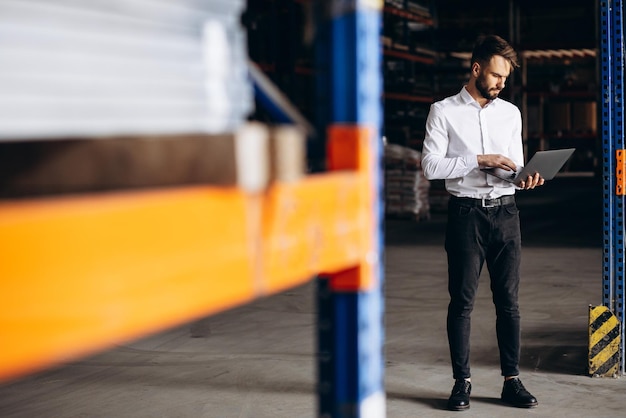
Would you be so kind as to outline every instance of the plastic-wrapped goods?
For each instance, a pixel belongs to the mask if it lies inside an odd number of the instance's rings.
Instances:
[[[240,22],[240,16],[245,7],[245,0],[0,0],[0,137],[0,141],[143,134],[220,133],[233,132],[245,122],[254,105],[252,87],[247,75],[247,52],[245,31]]]
[[[395,217],[409,217],[419,220],[430,218],[429,195],[430,182],[423,176],[421,166],[421,153],[415,150],[395,144],[387,144],[385,148],[384,158],[385,162],[385,211],[387,215]]]

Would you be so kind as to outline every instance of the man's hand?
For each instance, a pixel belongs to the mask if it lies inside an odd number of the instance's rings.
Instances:
[[[511,159],[499,154],[487,154],[483,155],[477,155],[477,160],[480,167],[497,167],[505,170],[512,171],[516,171],[516,164]],[[517,186],[522,189],[528,190],[544,184],[545,180],[537,173],[533,176],[528,176],[528,178],[518,183]]]
[[[526,189],[524,190],[533,189],[537,186],[540,186],[544,184],[545,180],[541,177],[539,173],[537,173],[533,176],[528,176],[528,177],[525,181],[521,181],[518,185],[521,189]]]
[[[486,154],[484,155],[477,155],[477,160],[480,167],[495,167],[503,169],[509,171],[516,171],[516,165],[513,160],[509,159],[509,158],[499,154]]]

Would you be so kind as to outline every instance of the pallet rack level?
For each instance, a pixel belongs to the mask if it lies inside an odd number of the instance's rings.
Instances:
[[[0,202],[0,276],[2,280],[3,308],[0,312],[1,343],[0,380],[7,380],[110,347],[114,344],[136,338],[250,301],[303,283],[320,272],[338,272],[359,265],[371,251],[367,246],[372,214],[368,202],[371,197],[369,175],[366,171],[344,171],[313,175],[293,183],[275,183],[263,192],[251,193],[241,189],[201,186],[137,192],[112,193]]]

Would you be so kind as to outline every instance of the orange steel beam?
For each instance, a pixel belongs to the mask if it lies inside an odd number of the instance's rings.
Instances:
[[[186,319],[252,299],[254,292],[251,282],[251,252],[247,245],[245,216],[248,204],[246,196],[235,190],[191,189],[87,197],[7,202],[0,203],[0,276],[2,303],[0,314],[0,380],[31,371],[181,322]]]
[[[333,272],[354,268],[367,256],[372,209],[363,204],[363,192],[369,177],[355,170],[312,175],[292,184],[273,184],[264,193],[250,194],[236,188],[199,187],[57,198],[0,201],[0,381],[11,379],[101,350],[116,344],[214,313],[305,282],[318,272]]]
[[[262,224],[262,271],[263,283],[271,293],[282,290],[292,284],[294,276],[309,279],[315,274],[338,271],[357,265],[367,256],[369,231],[367,230],[371,209],[361,204],[363,177],[347,171],[324,175],[311,176],[303,183],[291,185],[287,184],[276,185],[269,192],[265,200],[264,218]]]
[[[336,124],[328,127],[328,135],[327,154],[329,170],[355,170],[361,174],[360,179],[357,205],[362,208],[360,221],[361,233],[361,255],[357,263],[347,269],[329,274],[330,286],[334,291],[341,291],[354,292],[369,289],[376,284],[377,275],[375,269],[378,262],[378,255],[375,248],[375,243],[378,237],[376,218],[373,214],[376,200],[374,173],[373,168],[377,162],[372,151],[372,143],[379,139],[373,137],[374,130],[366,126],[351,124]]]

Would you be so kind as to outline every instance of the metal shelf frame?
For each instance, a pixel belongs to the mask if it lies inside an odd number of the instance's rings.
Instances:
[[[191,186],[135,191],[120,191],[0,201],[0,278],[4,303],[0,313],[0,381],[7,381],[110,348],[116,344],[176,326],[315,279],[318,284],[318,327],[319,415],[323,417],[385,417],[383,345],[383,237],[381,153],[382,97],[381,52],[382,1],[355,1],[327,0],[314,3],[319,9],[318,69],[318,131],[327,145],[327,170],[290,183],[275,181],[262,190],[249,190],[236,186]]]
[[[319,74],[317,90],[320,132],[327,131],[329,144],[329,159],[330,169],[343,169],[356,163],[347,161],[339,162],[339,157],[350,159],[352,144],[357,136],[365,141],[371,157],[359,163],[371,176],[372,194],[377,197],[371,200],[372,219],[368,228],[372,231],[372,250],[367,264],[338,275],[322,275],[318,280],[318,307],[319,395],[318,416],[323,417],[384,417],[386,413],[385,403],[383,347],[384,343],[383,316],[384,307],[383,286],[384,279],[382,221],[382,145],[381,136],[382,114],[382,54],[380,40],[382,25],[382,2],[326,0],[318,3],[317,16],[322,28],[318,33],[316,53],[317,69]],[[372,276],[364,281],[364,274]]]
[[[623,83],[624,65],[624,23],[623,19],[624,7],[622,0],[603,0],[599,2],[600,54],[601,86],[602,91],[601,126],[603,161],[603,200],[604,206],[603,219],[603,283],[602,303],[616,315],[621,324],[621,335],[624,336],[624,325],[626,321],[624,306],[624,193],[618,193],[617,172],[620,169],[616,163],[617,153],[624,150],[624,87]],[[620,350],[620,374],[624,374],[625,356],[623,337]]]

